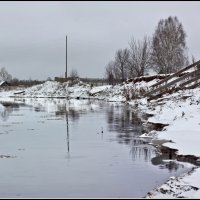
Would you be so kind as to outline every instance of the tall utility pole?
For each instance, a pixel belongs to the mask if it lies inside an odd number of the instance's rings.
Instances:
[[[67,80],[67,35],[66,38],[66,68],[65,77]]]

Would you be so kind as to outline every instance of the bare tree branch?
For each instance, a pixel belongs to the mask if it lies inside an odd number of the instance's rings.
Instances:
[[[115,59],[115,66],[116,70],[119,70],[122,81],[126,80],[124,79],[127,78],[127,71],[129,63],[130,53],[130,52],[126,47],[125,49],[121,49],[116,52]]]
[[[142,41],[136,41],[133,37],[131,40],[129,44],[130,48],[130,58],[129,69],[129,73],[131,77],[138,76],[143,76],[145,72],[145,70],[149,67],[150,53],[150,40],[146,35]]]
[[[6,69],[3,67],[2,69],[1,67],[0,74],[0,81],[5,81],[10,82],[12,80],[12,76],[8,73]]]
[[[186,38],[186,34],[181,23],[179,22],[177,17],[171,17],[171,16],[166,19],[162,19],[160,20],[153,36],[152,45],[151,59],[151,63],[153,66],[155,71],[159,73],[170,73],[175,72],[182,67],[187,64],[188,64],[188,58],[186,54],[186,50],[187,50],[185,38]]]

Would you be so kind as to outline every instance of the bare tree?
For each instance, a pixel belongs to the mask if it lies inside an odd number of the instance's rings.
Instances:
[[[10,82],[12,80],[12,76],[8,73],[6,69],[3,67],[2,69],[1,67],[0,74],[0,81],[5,81]]]
[[[195,64],[196,60],[193,54],[191,58],[193,64],[194,62]]]
[[[120,73],[121,79],[123,81],[124,81],[126,77],[127,79],[127,71],[129,63],[130,53],[130,52],[126,47],[125,49],[121,49],[116,52],[115,59],[115,73]]]
[[[49,77],[45,80],[48,81],[52,81],[52,79],[53,78]]]
[[[131,78],[135,76],[143,76],[145,72],[149,66],[150,56],[150,52],[151,44],[150,40],[146,35],[142,41],[138,40],[137,42],[133,37],[131,40],[129,44],[130,48],[130,56],[129,71],[129,75]]]
[[[107,79],[109,84],[112,85],[114,84],[115,75],[114,77],[115,64],[114,61],[110,61],[106,66],[106,70],[105,74],[106,78]]]
[[[162,19],[160,20],[153,36],[152,43],[151,63],[154,68],[155,71],[159,73],[171,73],[175,72],[182,67],[187,64],[188,64],[188,59],[186,55],[186,40],[185,42],[186,35],[185,31],[184,31],[182,23],[180,23],[177,17],[171,17],[171,16],[166,19]]]
[[[79,76],[77,70],[73,69],[72,69],[70,73],[70,74],[69,78],[68,76],[69,86],[71,86],[78,83],[79,81]]]
[[[79,76],[77,70],[73,69],[72,69],[70,73],[70,77],[73,79],[75,79],[79,78]]]

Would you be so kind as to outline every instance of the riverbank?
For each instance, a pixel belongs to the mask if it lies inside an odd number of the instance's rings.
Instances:
[[[137,98],[143,93],[147,92],[150,86],[159,80],[154,79],[148,82],[143,81],[135,83],[131,82],[113,86],[104,86],[92,87],[89,85],[81,82],[69,88],[68,83],[61,83],[53,81],[48,81],[43,84],[24,89],[22,88],[10,91],[5,91],[0,93],[0,100],[4,100],[7,98],[65,98],[88,99],[99,99],[109,101],[113,101],[126,102],[141,112],[149,115],[149,117],[145,123],[157,125],[164,124],[167,125],[161,130],[143,134],[141,137],[146,138],[153,144],[157,145],[156,141],[161,140],[167,141],[161,145],[176,150],[177,159],[192,159],[193,163],[198,165],[200,161],[199,139],[200,137],[199,133],[200,123],[199,119],[200,109],[200,88],[189,90],[179,91],[170,95],[165,95],[161,98],[148,102],[146,98]],[[197,198],[200,194],[199,190],[200,186],[200,168],[192,169],[192,173],[185,174],[179,178],[172,177],[163,185],[147,194],[146,198],[167,198],[182,197]]]
[[[193,163],[198,166],[200,165],[199,133],[200,125],[199,114],[200,116],[200,89],[199,88],[191,90],[180,91],[171,95],[166,95],[162,98],[149,102],[142,101],[130,102],[130,104],[134,106],[137,104],[138,109],[143,112],[148,113],[150,117],[148,118],[147,123],[160,124],[165,124],[166,126],[160,131],[152,131],[152,132],[143,134],[141,137],[151,138],[152,143],[157,140],[164,140],[169,141],[162,144],[162,146],[167,147],[174,150],[176,155],[177,160],[187,161]],[[181,197],[190,198],[196,198],[200,196],[200,168],[195,168],[189,173],[184,174],[179,177],[171,177],[166,183],[150,192],[148,194],[145,198],[177,198]]]

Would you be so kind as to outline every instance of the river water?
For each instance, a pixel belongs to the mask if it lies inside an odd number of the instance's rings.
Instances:
[[[116,103],[108,103],[99,101],[79,100],[51,99],[29,99],[11,100],[15,103],[4,102],[1,98],[0,111],[0,197],[3,198],[129,198],[144,197],[149,191],[163,183],[170,177],[189,170],[184,164],[171,160],[164,160],[154,147],[141,140],[138,136],[145,132],[143,127],[134,110],[124,104]]]

